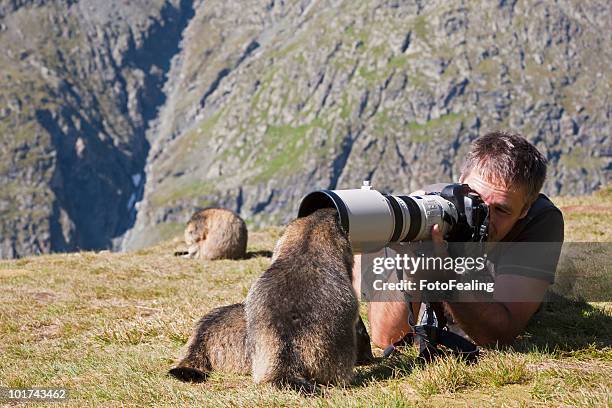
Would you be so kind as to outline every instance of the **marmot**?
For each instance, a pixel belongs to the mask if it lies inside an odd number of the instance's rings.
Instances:
[[[243,302],[214,309],[209,313],[199,320],[194,331],[189,340],[185,356],[168,373],[180,380],[190,382],[200,382],[205,380],[209,372],[213,370],[229,373],[242,374],[247,374],[251,372],[251,353],[247,346],[246,319]],[[371,350],[370,338],[360,317],[356,325],[357,349],[357,364],[366,364],[372,361],[373,357]]]
[[[246,344],[246,322],[243,302],[214,309],[199,320],[194,331],[188,343],[186,354],[175,367],[169,370],[169,374],[183,381],[200,382],[205,380],[211,370],[241,374],[248,374],[251,370],[251,363],[250,354]]]
[[[336,209],[320,209],[306,217],[300,218],[291,222],[276,246],[272,264],[254,283],[250,289],[245,304],[248,343],[251,353],[253,379],[257,383],[271,383],[278,386],[288,386],[305,393],[316,393],[316,384],[347,384],[352,378],[357,355],[356,325],[359,319],[357,298],[351,283],[351,272],[353,265],[353,254],[347,235],[339,223]]]
[[[187,224],[184,235],[188,250],[186,257],[210,260],[221,259],[240,259],[246,257],[247,237],[248,233],[245,221],[232,211],[220,208],[207,208],[199,211],[195,213]]]

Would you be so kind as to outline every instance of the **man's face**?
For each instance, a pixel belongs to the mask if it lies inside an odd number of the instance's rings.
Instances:
[[[518,220],[524,217],[528,211],[527,196],[524,188],[514,188],[505,186],[503,182],[487,181],[483,178],[478,169],[474,169],[469,175],[461,180],[461,182],[467,184],[480,195],[483,200],[489,207],[489,235],[488,240],[492,242],[500,241],[512,228]]]

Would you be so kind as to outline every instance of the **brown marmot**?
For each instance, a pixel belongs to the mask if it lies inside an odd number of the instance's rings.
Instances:
[[[184,236],[188,249],[186,257],[193,258],[210,260],[221,259],[240,259],[246,257],[247,237],[248,233],[245,221],[232,211],[220,208],[206,208],[195,213],[187,224]]]
[[[291,222],[275,248],[272,265],[256,280],[250,289],[245,304],[248,343],[251,353],[253,379],[257,383],[269,383],[279,386],[287,386],[308,394],[317,392],[316,384],[347,384],[352,378],[357,355],[356,325],[359,320],[357,297],[351,283],[351,272],[353,265],[353,255],[347,235],[339,223],[336,209],[320,209],[306,217],[300,218]]]

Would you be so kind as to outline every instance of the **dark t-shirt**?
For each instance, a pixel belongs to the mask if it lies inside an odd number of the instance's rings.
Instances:
[[[564,223],[561,211],[543,194],[539,194],[538,198],[531,207],[526,216],[518,221],[512,229],[501,241],[500,250],[493,253],[491,259],[494,264],[495,274],[511,274],[531,277],[545,280],[550,283],[554,282],[555,273],[561,250],[561,246],[564,239]]]

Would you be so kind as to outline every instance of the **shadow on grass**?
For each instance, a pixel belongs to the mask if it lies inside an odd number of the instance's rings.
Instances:
[[[246,255],[245,259],[250,259],[258,257],[272,257],[273,254],[272,251],[266,250],[259,250],[255,251],[248,251]]]
[[[568,299],[555,294],[550,294],[548,302],[543,303],[541,310],[533,317],[524,334],[515,342],[514,350],[525,352],[536,350],[556,354],[578,354],[582,353],[597,354],[599,350],[612,348],[612,316],[610,316],[610,304],[606,305],[607,310],[593,306],[585,302]]]
[[[407,376],[411,373],[417,363],[416,356],[399,352],[388,358],[376,357],[373,362],[367,365],[361,366],[356,371],[352,386],[357,387],[367,386],[370,381],[378,381]]]
[[[244,259],[250,259],[258,257],[272,257],[272,251],[266,250],[260,250],[256,251],[248,251]],[[188,255],[188,251],[182,250],[176,250],[178,251],[174,251],[173,255],[178,257],[179,256],[183,257],[187,255]]]

